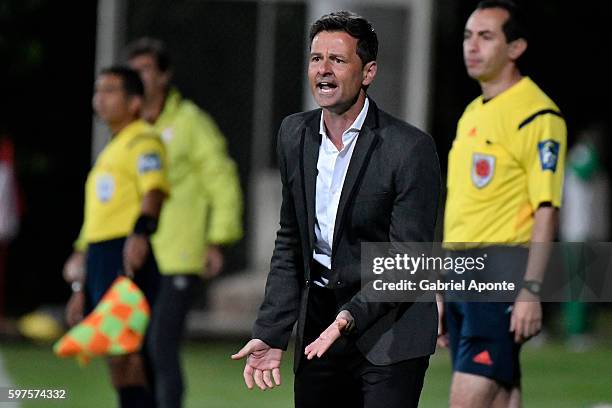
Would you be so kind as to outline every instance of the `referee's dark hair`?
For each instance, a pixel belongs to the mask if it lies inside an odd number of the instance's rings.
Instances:
[[[357,47],[357,54],[364,65],[371,61],[375,61],[377,57],[378,47],[378,40],[377,35],[370,22],[364,18],[350,11],[339,11],[324,15],[316,21],[311,26],[309,38],[311,43],[315,36],[322,31],[343,31],[347,33],[358,40]]]
[[[493,8],[500,8],[505,10],[509,13],[509,17],[502,27],[507,44],[520,38],[528,41],[528,34],[522,11],[517,4],[510,0],[482,0],[476,5],[476,10],[479,10]]]
[[[126,46],[125,53],[125,58],[128,60],[143,55],[148,55],[152,56],[159,71],[166,73],[168,71],[172,68],[171,60],[165,44],[161,40],[148,37],[143,37],[133,41]]]
[[[144,86],[138,72],[128,67],[120,65],[114,65],[102,69],[99,75],[114,75],[120,77],[122,80],[123,88],[128,96],[135,96],[144,97]]]

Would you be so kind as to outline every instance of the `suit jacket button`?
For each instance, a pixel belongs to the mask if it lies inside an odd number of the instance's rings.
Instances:
[[[309,280],[305,280],[305,283],[308,287],[309,283]]]
[[[339,286],[343,283],[340,281],[338,281],[337,284]]]

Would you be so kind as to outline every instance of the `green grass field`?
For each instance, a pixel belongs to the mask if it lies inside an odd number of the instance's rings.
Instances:
[[[606,344],[584,353],[567,353],[561,345],[552,344],[538,349],[527,348],[522,355],[524,377],[525,407],[565,408],[589,407],[602,402],[612,403],[612,344]],[[229,356],[239,348],[240,344],[235,342],[188,342],[185,347],[184,358],[188,381],[187,407],[236,408],[284,408],[292,406],[292,386],[291,355],[285,355],[285,364],[282,370],[284,384],[279,388],[262,392],[258,390],[248,391],[242,381],[242,363],[231,361]],[[44,401],[27,403],[23,407],[97,407],[106,408],[115,406],[115,397],[107,378],[106,369],[102,361],[96,360],[84,368],[80,368],[75,361],[58,359],[52,353],[49,345],[11,342],[0,344],[0,348],[7,371],[15,384],[21,388],[62,388],[67,390],[68,399],[57,402]],[[450,377],[448,353],[443,350],[432,358],[421,400],[421,407],[446,407]]]

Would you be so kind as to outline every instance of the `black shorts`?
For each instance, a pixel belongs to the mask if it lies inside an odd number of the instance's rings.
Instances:
[[[519,356],[521,345],[514,342],[514,333],[509,331],[513,302],[518,290],[502,295],[491,294],[488,301],[455,301],[445,302],[445,323],[449,338],[453,371],[462,372],[483,376],[494,380],[508,388],[520,385],[521,374]],[[461,274],[465,280],[475,279],[480,282],[505,280],[516,283],[519,289],[526,266],[528,250],[522,247],[503,247],[499,246],[461,251],[451,251],[448,255],[454,257],[463,256],[477,257],[485,255],[487,267],[482,272]],[[453,299],[453,292],[447,292],[444,297]]]
[[[520,385],[520,379],[521,375],[519,357],[521,345],[514,342],[514,334],[509,332],[512,303],[492,302],[488,303],[470,302],[447,302],[445,306],[445,323],[449,337],[453,371],[468,373],[483,376],[494,380],[508,388]]]
[[[84,287],[86,296],[86,301],[85,314],[90,313],[99,302],[105,293],[117,277],[124,274],[123,267],[123,250],[126,238],[119,238],[111,240],[94,243],[88,245],[86,260],[86,278]],[[156,262],[150,247],[149,255],[142,269],[135,273],[134,281],[139,288],[143,291],[147,300],[151,306],[154,304],[159,285],[160,276]]]

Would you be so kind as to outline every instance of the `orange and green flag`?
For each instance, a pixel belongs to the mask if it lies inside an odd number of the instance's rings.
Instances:
[[[76,357],[82,365],[87,364],[92,357],[99,356],[109,356],[126,354],[138,351],[141,347],[150,316],[150,308],[141,290],[128,277],[121,276],[116,279],[95,308],[84,320],[67,332],[53,347],[55,354],[61,357]]]

